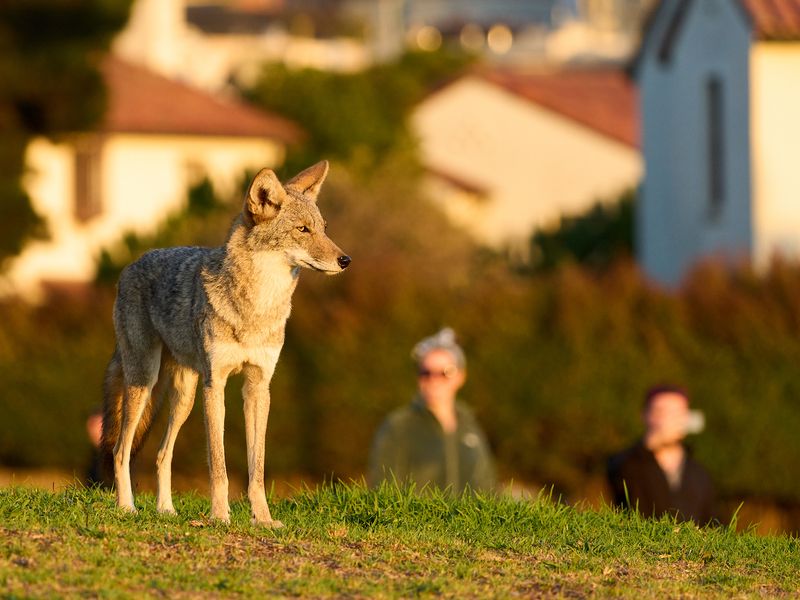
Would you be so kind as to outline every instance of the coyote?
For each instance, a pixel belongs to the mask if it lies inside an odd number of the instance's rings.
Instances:
[[[211,517],[229,523],[228,483],[223,443],[225,383],[230,373],[244,372],[243,398],[249,478],[248,494],[253,522],[270,526],[282,526],[272,519],[265,495],[264,478],[265,437],[270,403],[269,385],[283,344],[291,300],[301,266],[332,275],[346,269],[352,260],[325,234],[326,224],[315,203],[329,166],[326,160],[306,169],[282,186],[273,171],[263,168],[250,183],[241,214],[234,219],[224,246],[215,248],[181,247],[149,251],[121,272],[114,309],[116,347],[104,378],[103,447],[113,465],[117,502],[121,508],[135,513],[130,475],[130,460],[142,444],[164,396],[169,396],[169,422],[157,456],[157,509],[163,513],[175,513],[171,491],[171,464],[175,439],[192,408],[199,377],[202,381],[210,479]]]

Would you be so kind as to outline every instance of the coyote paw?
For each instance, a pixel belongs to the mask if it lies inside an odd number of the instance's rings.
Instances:
[[[162,507],[158,507],[158,511],[160,514],[173,516],[177,515],[177,512],[173,506],[166,506]]]
[[[230,516],[228,512],[216,511],[218,512],[212,511],[211,518],[212,519],[226,524],[230,524]]]
[[[279,529],[284,527],[284,525],[281,521],[272,519],[266,520],[259,520],[252,516],[251,521],[252,525],[257,525],[268,528],[275,529]]]

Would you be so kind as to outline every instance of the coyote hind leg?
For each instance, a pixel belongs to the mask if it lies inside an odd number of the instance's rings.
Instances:
[[[118,506],[126,511],[135,512],[130,472],[131,453],[138,426],[152,397],[153,388],[158,377],[161,351],[160,343],[151,349],[135,367],[125,360],[126,356],[123,351],[123,370],[125,379],[122,412],[121,430],[114,449],[114,460],[115,482]]]

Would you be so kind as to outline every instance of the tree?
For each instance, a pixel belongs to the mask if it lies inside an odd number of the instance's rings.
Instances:
[[[573,261],[594,269],[603,269],[608,267],[621,257],[632,257],[634,249],[634,211],[635,195],[633,191],[627,191],[614,203],[597,203],[583,213],[575,216],[562,217],[557,228],[550,230],[543,229],[535,232],[531,238],[531,267],[536,270],[551,270],[566,261]]]
[[[394,63],[376,66],[358,73],[332,73],[311,69],[293,70],[279,64],[265,65],[260,78],[253,87],[243,90],[243,95],[253,103],[292,118],[308,132],[308,138],[303,146],[295,149],[288,157],[282,174],[292,174],[322,158],[348,163],[351,168],[357,167],[366,172],[390,154],[413,148],[412,136],[407,126],[406,117],[412,108],[430,89],[444,80],[455,77],[474,61],[469,55],[443,50],[435,53],[407,53]]]
[[[25,168],[24,154],[31,137],[38,135],[55,136],[62,133],[92,128],[101,120],[106,104],[105,90],[98,66],[103,53],[108,47],[113,36],[126,22],[132,0],[4,0],[0,5],[0,168],[0,262],[18,253],[27,239],[43,232],[43,223],[33,210],[21,184]]]

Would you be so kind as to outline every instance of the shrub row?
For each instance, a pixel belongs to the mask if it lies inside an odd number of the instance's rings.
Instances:
[[[678,291],[661,290],[646,282],[632,262],[620,259],[601,273],[567,263],[537,275],[514,273],[499,259],[478,251],[420,198],[407,166],[389,161],[371,179],[354,183],[335,169],[320,202],[332,236],[354,259],[351,270],[333,279],[305,272],[296,294],[283,354],[273,381],[267,464],[269,477],[298,472],[319,476],[359,477],[364,470],[372,435],[386,412],[410,400],[415,388],[409,349],[421,337],[446,324],[457,328],[468,356],[469,377],[463,395],[486,428],[503,476],[553,485],[569,495],[602,473],[607,455],[632,441],[639,433],[639,406],[646,387],[667,380],[688,386],[696,406],[707,413],[707,430],[693,441],[697,457],[708,466],[723,495],[758,495],[800,501],[800,482],[790,474],[800,459],[800,372],[800,268],[777,262],[764,274],[709,265],[699,267]],[[103,370],[113,348],[111,317],[113,289],[101,286],[84,299],[58,299],[38,309],[13,302],[0,306],[0,384],[2,388],[0,458],[4,463],[81,468],[89,455],[83,421],[90,408],[99,403]],[[201,411],[196,409],[178,441],[175,460],[178,471],[203,471],[206,457]],[[239,381],[228,385],[228,461],[232,471],[246,472]],[[172,234],[158,240],[171,244],[198,233],[191,221],[170,220]],[[234,208],[192,216],[219,224],[202,230],[222,232]],[[164,423],[148,445],[147,469]]]

